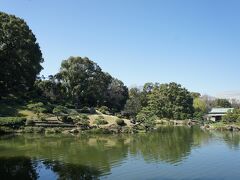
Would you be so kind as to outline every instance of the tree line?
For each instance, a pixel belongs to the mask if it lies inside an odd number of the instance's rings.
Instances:
[[[154,83],[147,83],[141,88],[134,88],[128,89],[121,80],[115,78],[103,71],[99,65],[95,62],[86,57],[70,57],[62,61],[60,68],[58,73],[45,77],[39,77],[39,73],[43,69],[41,65],[43,59],[40,47],[35,36],[27,24],[24,20],[15,16],[0,12],[0,60],[1,64],[0,69],[0,100],[12,95],[26,99],[41,102],[49,102],[56,105],[62,105],[71,108],[80,109],[86,107],[99,107],[112,113],[122,113],[123,116],[131,118],[140,123],[145,123],[147,127],[154,123],[156,119],[164,119],[162,118],[181,120],[195,118],[201,120],[211,107],[231,107],[232,105],[227,99],[221,99],[211,100],[207,97],[197,93],[190,92],[179,84],[173,82],[164,84]]]

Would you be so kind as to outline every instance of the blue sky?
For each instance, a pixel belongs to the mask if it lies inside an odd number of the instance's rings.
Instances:
[[[38,39],[45,61],[43,65],[44,69],[41,74],[47,75],[56,73],[59,69],[61,61],[71,56],[86,56],[100,65],[104,71],[108,72],[115,77],[122,80],[128,86],[136,85],[140,86],[147,82],[158,82],[162,83],[176,81],[192,91],[197,91],[205,94],[216,95],[227,93],[240,94],[240,10],[240,1],[236,0],[142,0],[67,0],[0,0],[0,10],[24,18]]]

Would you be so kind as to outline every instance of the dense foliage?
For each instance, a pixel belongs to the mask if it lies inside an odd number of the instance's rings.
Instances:
[[[71,57],[68,59],[63,61],[61,67],[60,72],[53,76],[50,76],[48,80],[43,79],[37,80],[35,84],[38,94],[55,103],[66,103],[70,104],[73,108],[94,107],[99,107],[104,106],[110,109],[108,111],[117,112],[122,110],[125,104],[128,97],[128,88],[124,85],[122,81],[114,78],[108,74],[102,71],[100,67],[96,63],[92,61],[87,58],[75,57]]]
[[[124,109],[124,115],[129,116],[127,117],[132,117],[132,118],[136,117],[139,112],[140,112],[144,105],[143,101],[144,102],[146,98],[146,97],[143,93],[142,91],[137,88],[131,88],[129,91],[129,98],[126,103]]]
[[[232,107],[230,102],[226,99],[217,99],[213,101],[213,107],[224,108],[231,108]]]
[[[208,110],[207,111],[207,107],[206,102],[199,97],[196,97],[193,102],[194,112],[194,118],[197,120],[203,120],[204,115],[206,114]]]
[[[165,118],[169,119],[180,120],[188,119],[193,117],[194,110],[193,105],[193,98],[191,95],[191,93],[180,85],[175,83],[164,84],[152,83],[146,83],[142,90],[135,88],[130,89],[129,94],[129,98],[126,103],[124,113],[128,116],[135,119],[138,123],[143,125],[146,129],[150,129],[154,127],[157,119],[161,119]]]
[[[233,111],[229,111],[224,117],[223,115],[223,121],[226,122],[232,123],[235,122],[240,122],[240,109],[234,109]]]
[[[182,88],[180,84],[172,83],[168,83],[170,84],[162,84],[158,86],[155,86],[151,92],[148,96],[149,100],[148,101],[148,108],[156,115],[160,118],[177,119],[177,120],[188,119],[192,117],[194,111],[193,106],[193,98],[192,98],[190,93],[187,89],[183,88]]]
[[[0,117],[0,126],[16,127],[17,127],[21,126],[25,124],[26,118],[18,117]]]
[[[120,118],[116,119],[116,124],[120,126],[124,126],[125,124],[124,120],[122,119],[118,119]]]
[[[1,62],[0,71],[0,97],[9,93],[16,93],[20,94],[30,89],[33,85],[37,75],[43,67],[39,64],[43,62],[42,54],[39,46],[34,35],[28,26],[25,21],[15,16],[0,12],[0,64]]]
[[[88,105],[89,106],[96,106],[103,103],[103,96],[107,89],[111,79],[111,75],[106,75],[97,64],[87,58],[75,57],[71,57],[68,59],[63,61],[61,65],[61,70],[60,68],[59,76],[62,82],[66,89],[67,95],[68,97],[77,108]]]

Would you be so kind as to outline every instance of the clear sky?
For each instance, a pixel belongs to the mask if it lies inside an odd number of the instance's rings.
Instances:
[[[83,0],[0,0],[0,11],[13,14],[24,19],[28,24],[38,39],[45,61],[43,65],[44,69],[41,74],[47,75],[56,73],[59,69],[61,61],[71,56],[86,56],[100,65],[104,71],[108,72],[115,77],[122,80],[128,86],[136,85],[140,86],[147,82],[178,82],[190,90],[215,95],[227,93],[240,94],[240,0],[234,0]]]

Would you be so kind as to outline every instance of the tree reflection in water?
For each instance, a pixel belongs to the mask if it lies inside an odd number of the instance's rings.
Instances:
[[[209,138],[209,134],[204,132],[200,128],[177,127],[160,127],[157,133],[150,133],[138,135],[133,137],[130,146],[132,154],[137,154],[139,151],[147,162],[155,161],[157,162],[162,161],[174,164],[181,162],[183,158],[187,156],[191,152],[192,147],[201,145],[202,143],[207,142]]]
[[[44,161],[43,164],[47,167],[45,168],[49,168],[58,175],[58,179],[96,179],[100,176],[101,172],[98,170],[97,169],[86,166],[80,165],[67,164],[56,161],[51,161],[47,160],[49,161]]]
[[[6,158],[0,158],[0,179],[3,180],[11,180],[15,179],[22,180],[34,180],[38,178],[38,175],[36,171],[36,166],[31,159],[24,157],[11,157],[13,158],[8,157]]]
[[[49,160],[41,162],[39,161],[29,159],[31,158],[23,157],[15,157],[11,158],[0,158],[0,179],[3,180],[35,180],[42,176],[41,175],[39,170],[43,168],[42,166],[39,166],[39,164],[43,164],[45,169],[49,169],[54,173],[57,175],[58,179],[98,179],[101,173],[99,170],[87,166],[68,164],[63,163],[56,161],[51,161]]]

